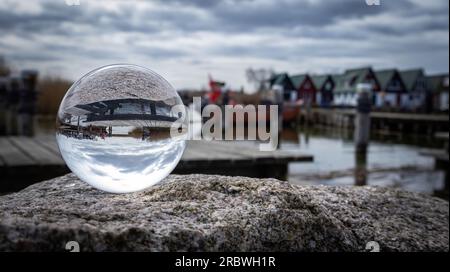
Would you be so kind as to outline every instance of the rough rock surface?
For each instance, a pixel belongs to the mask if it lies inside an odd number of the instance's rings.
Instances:
[[[20,192],[0,197],[0,251],[11,250],[64,250],[67,241],[78,241],[81,251],[280,251],[364,251],[368,242],[373,241],[378,242],[381,251],[449,251],[449,207],[448,202],[428,196],[386,188],[357,187],[298,186],[272,179],[263,180],[247,178],[197,175],[181,176],[171,175],[162,184],[138,193],[118,195],[105,193],[94,189],[78,180],[73,174],[64,176],[34,185]]]
[[[86,104],[114,99],[132,99],[137,98],[155,101],[175,99],[178,96],[175,90],[164,78],[150,70],[132,65],[121,65],[119,66],[111,67],[107,70],[104,69],[105,67],[96,70],[95,73],[90,73],[74,84],[69,91],[63,102],[62,109],[67,109],[79,104]],[[72,89],[76,87],[76,92]]]

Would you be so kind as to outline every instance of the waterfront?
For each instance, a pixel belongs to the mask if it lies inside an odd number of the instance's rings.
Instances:
[[[412,191],[438,195],[448,199],[448,192],[444,191],[445,184],[443,171],[435,170],[433,158],[419,154],[424,148],[443,149],[445,141],[435,139],[429,136],[397,134],[389,135],[373,133],[367,156],[367,162],[365,166],[367,173],[367,185],[396,187]],[[348,185],[355,185],[355,167],[356,163],[354,145],[352,137],[352,130],[339,128],[315,126],[300,126],[296,128],[286,128],[282,131],[280,149],[288,151],[297,151],[314,156],[314,163],[290,163],[288,171],[288,181],[297,184]],[[31,128],[32,136],[39,137],[54,134],[54,119],[50,116],[36,116],[32,118],[27,118],[31,123],[26,125]],[[3,136],[7,130],[9,135],[16,135],[21,133],[10,127],[3,130]],[[236,144],[250,144],[246,142],[236,142]]]
[[[443,148],[445,143],[426,136],[409,135],[389,137],[373,134],[367,156],[367,162],[365,166],[367,173],[367,185],[396,187],[417,192],[442,195],[445,186],[444,173],[434,169],[434,159],[420,154],[424,148]],[[289,181],[296,184],[350,185],[355,185],[355,167],[356,163],[354,143],[352,137],[352,131],[340,129],[319,127],[310,128],[288,129],[283,131],[281,149],[288,150],[299,149],[314,156],[314,163],[304,164],[292,163],[289,167]]]

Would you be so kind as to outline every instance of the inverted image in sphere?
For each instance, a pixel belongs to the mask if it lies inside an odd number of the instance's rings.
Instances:
[[[181,99],[172,86],[163,78],[151,70],[133,65],[111,65],[92,71],[73,84],[66,94],[58,110],[56,139],[61,153],[67,165],[80,179],[99,189],[114,193],[125,193],[143,190],[159,182],[171,173],[181,158],[185,148],[186,128],[184,121],[185,113]]]

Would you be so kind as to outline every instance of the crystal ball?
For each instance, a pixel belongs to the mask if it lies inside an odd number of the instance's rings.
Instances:
[[[82,180],[98,189],[113,193],[125,193],[139,191],[156,184],[172,172],[181,158],[186,145],[186,128],[184,120],[185,114],[181,98],[171,85],[163,77],[148,69],[133,65],[110,65],[90,72],[73,84],[64,97],[58,110],[56,126],[56,137],[60,152],[69,169]]]

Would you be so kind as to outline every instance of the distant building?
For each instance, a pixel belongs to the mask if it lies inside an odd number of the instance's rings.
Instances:
[[[36,89],[38,73],[33,70],[25,70],[18,74],[14,74],[0,77],[0,101],[4,103],[6,107],[11,108],[18,111],[18,113],[26,113],[30,114],[34,113],[34,107],[36,96]]]
[[[433,107],[434,111],[449,111],[449,74],[444,74],[442,75],[427,76],[427,85],[432,95],[432,99]]]
[[[423,111],[427,112],[431,110],[431,103],[428,102],[430,96],[427,87],[427,81],[423,69],[413,69],[411,70],[401,71],[400,74],[401,77],[406,89],[406,93],[402,97],[401,108],[410,111]]]
[[[334,105],[338,106],[347,107],[352,107],[356,106],[357,102],[357,98],[356,87],[359,83],[367,83],[373,85],[373,94],[375,95],[380,89],[378,81],[373,71],[370,67],[361,68],[348,70],[341,76],[336,77],[336,86],[334,90]]]
[[[14,73],[4,76],[0,76],[0,118],[2,118],[0,125],[0,134],[13,135],[19,135],[32,136],[34,133],[33,128],[33,115],[35,111],[35,106],[37,94],[36,89],[38,75],[37,71],[31,70],[26,70],[19,73]]]
[[[323,107],[327,107],[333,104],[333,91],[335,87],[335,82],[332,76],[330,75],[317,75],[315,76],[311,76],[313,83],[316,88],[317,92],[316,93],[316,104]]]
[[[281,89],[283,93],[283,97],[285,101],[293,101],[297,100],[297,95],[298,94],[294,93],[295,88],[291,79],[287,73],[281,73],[273,76],[272,77],[269,81],[271,90],[272,89]]]
[[[275,74],[269,81],[272,90],[281,90],[284,95],[284,101],[293,101],[302,100],[305,105],[313,105],[323,107],[333,106],[342,107],[354,107],[357,103],[357,95],[356,88],[359,83],[366,83],[372,85],[372,101],[374,108],[381,109],[391,109],[416,112],[449,111],[449,74],[444,74],[426,77],[423,69],[414,69],[402,71],[395,69],[390,69],[375,71],[370,67],[363,67],[361,68],[346,70],[343,74],[331,75],[317,75],[311,76],[304,74],[290,76],[286,73]]]
[[[309,75],[305,74],[301,74],[301,75],[290,76],[295,89],[297,91],[298,97],[299,99],[303,100],[303,103],[307,105],[315,105],[316,103],[316,95],[317,91],[312,79]]]
[[[406,92],[406,88],[401,76],[399,72],[395,69],[390,69],[386,70],[375,71],[375,75],[379,83],[380,89],[377,93],[374,94],[374,99],[373,103],[375,107],[380,108],[394,108],[399,109],[402,104],[402,97],[405,97]]]

